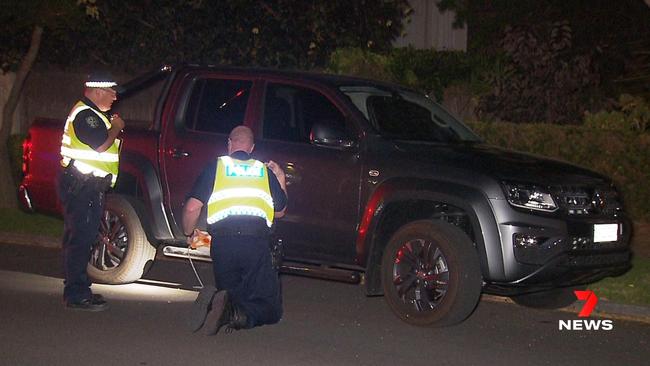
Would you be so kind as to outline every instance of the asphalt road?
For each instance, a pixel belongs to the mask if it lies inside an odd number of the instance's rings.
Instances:
[[[578,319],[576,314],[568,312],[533,310],[506,303],[482,301],[469,319],[458,326],[437,329],[413,327],[401,322],[391,313],[381,297],[367,298],[360,286],[283,275],[285,314],[280,324],[209,337],[186,329],[186,319],[197,292],[188,290],[198,283],[187,261],[161,261],[156,264],[146,278],[180,284],[163,286],[146,282],[120,286],[93,285],[93,289],[109,299],[111,308],[99,314],[64,310],[61,300],[62,284],[58,250],[23,246],[0,245],[0,365],[335,365],[647,365],[650,358],[650,324],[613,319],[614,329],[610,331],[570,331],[557,329],[559,320]],[[210,277],[208,264],[198,264],[199,273],[207,283]]]

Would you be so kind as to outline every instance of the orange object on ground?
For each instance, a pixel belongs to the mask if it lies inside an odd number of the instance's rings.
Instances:
[[[208,232],[197,229],[195,229],[191,239],[192,239],[191,242],[190,246],[192,249],[196,249],[200,247],[210,247],[211,240],[211,236]]]

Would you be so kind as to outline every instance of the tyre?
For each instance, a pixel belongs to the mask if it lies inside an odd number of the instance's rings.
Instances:
[[[103,214],[101,220],[98,240],[92,247],[91,256],[88,266],[88,274],[94,281],[109,284],[121,284],[128,283],[138,280],[143,276],[148,263],[154,259],[156,250],[148,241],[138,216],[132,205],[123,197],[118,195],[107,195]]]
[[[566,307],[574,303],[577,299],[574,293],[574,290],[580,290],[581,288],[568,287],[566,288],[558,288],[545,291],[526,294],[513,296],[509,297],[516,303],[526,307],[544,309],[556,309]]]
[[[456,227],[446,223],[427,220],[422,220],[409,223],[401,227],[389,240],[382,259],[382,284],[386,301],[393,312],[405,322],[418,326],[444,326],[456,324],[467,318],[475,308],[481,295],[482,279],[477,252],[468,237]]]

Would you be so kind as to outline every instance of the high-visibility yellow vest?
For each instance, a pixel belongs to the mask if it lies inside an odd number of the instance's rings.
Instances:
[[[73,122],[77,115],[81,112],[88,109],[93,110],[98,117],[105,125],[107,130],[111,128],[111,124],[108,118],[102,113],[95,110],[81,101],[79,101],[72,110],[66,121],[62,138],[61,149],[61,165],[66,168],[72,159],[74,159],[73,166],[83,174],[91,174],[98,177],[104,177],[112,173],[112,181],[111,186],[115,185],[117,179],[119,166],[119,149],[121,141],[116,138],[111,146],[105,151],[100,153],[94,150],[88,145],[80,141],[75,132]]]
[[[271,227],[274,219],[274,207],[269,184],[267,168],[263,163],[254,159],[250,159],[245,161],[234,159],[228,156],[223,156],[218,159],[213,190],[207,205],[207,224],[213,224],[230,216],[240,216],[244,215],[264,218],[268,226]]]

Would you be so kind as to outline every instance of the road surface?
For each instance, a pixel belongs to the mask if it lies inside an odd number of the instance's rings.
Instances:
[[[198,283],[187,261],[159,261],[143,282],[119,286],[93,285],[94,292],[103,294],[110,302],[110,309],[100,314],[65,310],[61,301],[62,284],[58,250],[23,246],[0,245],[0,365],[351,365],[647,365],[650,358],[650,324],[614,319],[612,331],[570,331],[558,329],[559,320],[578,319],[575,313],[527,309],[513,304],[483,300],[469,319],[460,325],[446,328],[418,328],[403,323],[392,314],[381,297],[365,297],[361,286],[283,275],[285,315],[280,324],[213,336],[190,332],[186,327],[187,316],[197,292],[191,288]],[[198,263],[198,273],[209,283],[209,265]]]

